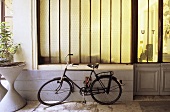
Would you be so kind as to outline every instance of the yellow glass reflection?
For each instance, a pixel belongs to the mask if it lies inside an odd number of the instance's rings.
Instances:
[[[90,33],[90,29],[89,31],[90,27],[90,15],[89,17],[90,13],[90,5],[89,0],[82,0],[81,3],[81,62],[84,63],[90,63],[90,59],[89,55],[90,57],[89,48],[90,50],[89,46],[90,42],[89,43],[90,38],[89,40]]]
[[[120,61],[120,26],[121,28],[120,23],[120,0],[112,0],[112,22],[111,26],[112,24],[111,35],[112,35],[111,40],[111,50],[112,48],[111,54],[111,58],[112,56],[111,61],[113,63],[119,63]]]
[[[103,0],[102,3],[101,18],[101,24],[102,22],[101,27],[101,62],[104,63],[109,63],[110,61],[110,0]]]
[[[121,61],[125,63],[129,63],[130,61],[131,45],[131,37],[130,39],[131,35],[131,0],[126,0],[122,1],[122,40],[121,47],[122,45],[121,51],[122,57]]]
[[[164,0],[163,3],[163,62],[170,62],[170,4],[169,6],[170,2],[169,0]]]
[[[100,62],[100,0],[91,0],[91,58],[92,58],[91,60],[93,63],[98,62]]]
[[[71,3],[71,36],[70,34],[71,42],[71,53],[75,55],[71,58],[74,63],[79,63],[79,0],[72,0]]]
[[[50,43],[51,45],[49,46],[52,46],[50,50],[51,50],[51,63],[59,63],[59,0],[51,0],[50,13],[50,28],[51,30],[50,34],[51,32],[50,37],[51,35],[50,39]]]
[[[65,57],[69,52],[69,0],[60,0],[61,4],[60,9],[61,10],[60,17],[61,15],[60,20],[60,37],[61,41],[60,39],[61,45],[61,62],[64,63],[65,63]]]
[[[41,0],[40,13],[40,32],[41,40],[40,38],[41,54],[42,57],[47,57],[51,56],[52,59],[52,63],[60,63],[59,56],[59,51],[61,55],[61,63],[65,63],[65,57],[69,52],[74,54],[72,61],[79,63],[81,58],[81,63],[89,63],[91,58],[92,63],[96,62],[107,63],[130,63],[131,43],[131,0],[122,1],[118,0],[60,0],[60,5],[58,0],[50,0],[50,14],[49,12],[49,1]],[[49,53],[49,46],[50,48],[51,51]],[[51,19],[49,20],[49,14]],[[50,42],[51,45],[49,45],[49,40]],[[49,26],[49,21],[50,21],[50,25]]]
[[[138,62],[157,62],[158,58],[158,21],[158,0],[150,0],[148,4],[148,0],[139,0],[138,8],[139,6],[138,15]]]
[[[40,36],[43,37],[47,37],[45,38],[40,38],[40,49],[41,47],[40,52],[42,57],[48,57],[49,55],[49,23],[48,25],[49,19],[48,14],[49,10],[49,6],[46,4],[49,4],[49,1],[47,1],[41,0],[40,9],[44,9],[42,10],[40,10],[40,19],[41,17],[40,22],[40,28],[41,26],[40,32]]]

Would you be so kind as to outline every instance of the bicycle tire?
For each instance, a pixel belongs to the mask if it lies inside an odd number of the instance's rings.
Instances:
[[[37,96],[40,103],[41,103],[48,106],[52,106],[60,104],[64,101],[70,96],[72,87],[70,82],[69,81],[65,79],[61,81],[60,82],[61,77],[57,77],[59,78],[55,78],[49,81],[42,85],[38,92]]]
[[[102,76],[101,76],[96,79],[92,82],[91,88],[90,90],[92,98],[97,102],[103,105],[110,105],[116,102],[120,97],[122,93],[122,89],[120,84],[115,77],[112,76],[111,85],[110,87],[111,89],[108,94],[106,91],[106,88],[105,87],[107,87],[110,76],[108,75],[104,75]],[[102,88],[101,83],[105,86],[103,87]]]

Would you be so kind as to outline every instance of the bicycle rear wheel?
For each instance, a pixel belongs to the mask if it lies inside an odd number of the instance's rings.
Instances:
[[[112,77],[111,79],[111,83],[109,92],[107,92],[107,89],[110,77],[109,75],[102,75],[104,76],[100,76],[97,80],[96,78],[92,83],[91,88],[90,92],[91,90],[91,95],[93,99],[97,102],[101,104],[108,105],[115,103],[120,97],[122,92],[122,89],[120,84],[117,80],[116,78]]]
[[[65,80],[60,81],[61,78],[59,77],[57,78],[55,78],[49,81],[42,85],[38,92],[38,95],[37,95],[39,102],[45,105],[52,106],[62,103],[64,101],[70,96],[72,87],[70,82],[69,81],[64,79]]]

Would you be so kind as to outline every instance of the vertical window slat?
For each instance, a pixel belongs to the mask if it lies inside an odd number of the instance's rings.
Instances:
[[[79,60],[80,64],[82,62],[81,59],[81,55],[82,57],[81,52],[81,0],[79,0]]]
[[[111,60],[112,48],[111,50],[112,46],[112,41],[111,43],[112,37],[112,32],[111,34],[112,28],[112,0],[110,0],[110,62],[111,64]]]
[[[59,63],[61,63],[61,29],[60,31],[61,27],[61,4],[60,0],[59,1]]]
[[[120,0],[120,64],[122,61],[122,0]]]
[[[50,0],[49,2],[49,40],[48,38],[49,42],[49,63],[51,63],[51,40],[50,42],[51,34],[51,26],[50,19],[51,13],[50,8],[51,10],[51,4],[50,6],[51,2]]]
[[[92,61],[91,56],[91,43],[92,45],[91,40],[91,34],[92,36],[91,31],[91,18],[92,20],[91,14],[92,10],[91,12],[91,6],[92,8],[91,4],[91,0],[90,1],[90,19],[89,17],[90,21],[90,27],[89,31],[90,29],[89,33],[90,31],[89,36],[89,51],[90,57],[89,55],[90,59],[90,63],[92,62],[91,59]]]

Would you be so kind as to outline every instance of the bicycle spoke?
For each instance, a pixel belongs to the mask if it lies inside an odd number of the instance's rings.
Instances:
[[[113,91],[119,89],[119,86],[112,86],[110,89],[110,91]]]
[[[38,99],[41,103],[45,105],[49,105],[51,106],[59,104],[68,98],[71,93],[71,83],[69,81],[63,80],[61,85],[61,82],[59,82],[60,78],[56,78],[56,79],[51,80],[46,83],[42,86],[38,92]]]
[[[71,90],[68,88],[63,90],[61,89],[56,91],[55,94],[60,94],[65,92],[69,92]]]

